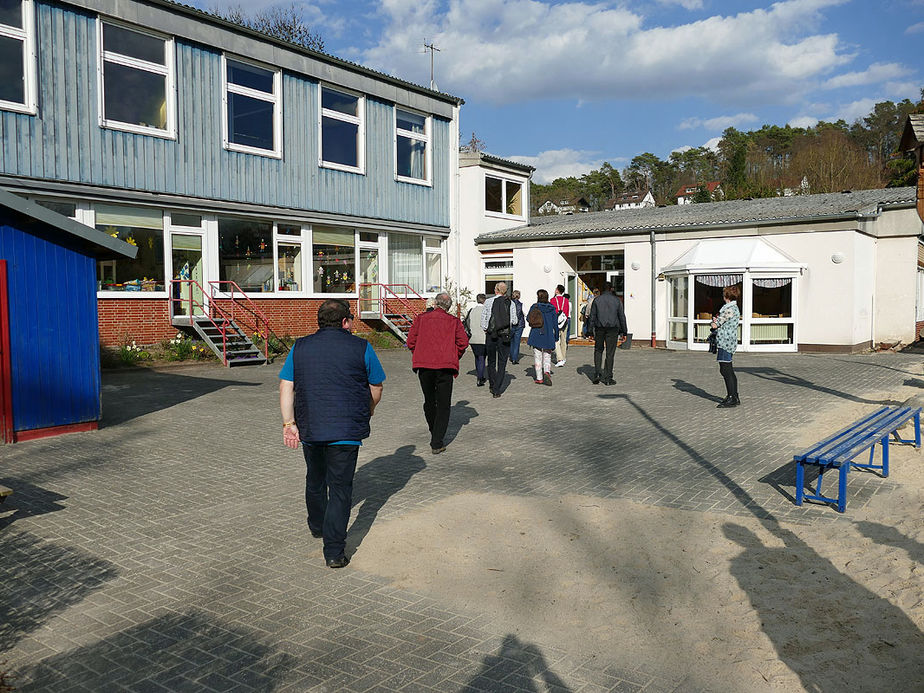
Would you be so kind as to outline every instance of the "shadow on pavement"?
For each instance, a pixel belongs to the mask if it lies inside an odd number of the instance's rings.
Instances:
[[[450,408],[450,417],[446,435],[444,439],[444,444],[448,445],[457,437],[463,427],[467,425],[480,414],[474,407],[468,405],[471,403],[467,400],[459,400]]]
[[[413,454],[416,446],[408,445],[400,448],[392,454],[376,458],[358,468],[354,477],[352,507],[362,504],[347,534],[347,555],[352,555],[360,545],[374,522],[378,513],[393,495],[404,488],[413,475],[427,468],[424,461],[419,455]]]
[[[105,374],[103,378],[102,395],[102,416],[99,427],[113,426],[150,413],[171,407],[230,386],[259,387],[259,383],[211,378],[154,371],[136,370],[129,373]]]
[[[21,638],[43,625],[48,619],[80,601],[119,575],[114,565],[77,549],[55,545],[26,532],[14,533],[6,529],[0,536],[0,652],[10,649]]]
[[[857,689],[856,674],[875,670],[879,690],[920,690],[924,680],[922,662],[924,635],[900,608],[843,574],[829,561],[788,530],[776,527],[773,532],[784,543],[782,547],[767,546],[749,529],[735,523],[724,523],[724,535],[744,550],[729,563],[731,573],[748,596],[765,633],[771,641],[781,660],[800,677],[804,689],[810,691],[844,691]]]
[[[746,373],[772,382],[804,388],[831,395],[857,403],[884,405],[896,405],[902,403],[890,399],[886,400],[873,400],[853,395],[831,388],[819,385],[809,380],[783,372],[775,368],[767,367],[743,366],[735,368],[736,373]]]
[[[162,616],[120,632],[96,643],[45,659],[36,665],[14,673],[17,691],[42,691],[71,690],[106,691],[119,690],[220,691],[241,690],[264,692],[275,690],[295,663],[294,658],[258,641],[257,634],[237,624],[226,625],[202,614],[196,612]]]
[[[473,693],[477,691],[514,690],[527,692],[552,691],[559,693],[568,693],[571,689],[549,667],[540,649],[535,645],[523,643],[514,635],[506,635],[498,653],[486,656],[478,673],[474,675],[460,691],[460,693]]]
[[[686,381],[676,378],[672,378],[674,388],[682,392],[694,395],[713,402],[721,402],[724,398],[721,396],[714,395]]]
[[[26,517],[40,515],[61,510],[65,507],[59,503],[68,497],[32,484],[17,478],[0,478],[0,484],[11,488],[14,492],[0,508],[5,517],[0,517],[0,531],[16,520]],[[7,516],[7,511],[15,511]]]

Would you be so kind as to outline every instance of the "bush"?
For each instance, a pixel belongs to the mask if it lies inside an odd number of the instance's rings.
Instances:
[[[404,346],[400,339],[391,332],[380,331],[373,331],[369,332],[355,332],[355,336],[360,337],[368,341],[374,348],[385,349],[399,348]]]
[[[163,353],[163,358],[170,361],[201,360],[211,358],[213,354],[203,343],[192,340],[190,337],[182,333],[178,333],[173,339],[162,341],[161,345]]]
[[[136,365],[140,362],[151,359],[151,353],[138,346],[134,340],[129,344],[124,344],[119,347],[117,352],[117,356],[122,365],[128,366],[132,366]]]
[[[286,334],[283,338],[277,338],[274,334],[270,334],[268,340],[268,349],[270,354],[282,354],[287,352],[294,343],[295,339]],[[251,340],[258,350],[263,350],[264,342],[262,336],[258,333],[252,333]]]

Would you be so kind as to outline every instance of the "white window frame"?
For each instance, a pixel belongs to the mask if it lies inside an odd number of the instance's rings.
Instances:
[[[272,295],[284,298],[302,298],[309,295],[308,280],[312,279],[310,253],[312,249],[308,227],[298,222],[275,221],[273,228],[273,253],[274,281]],[[279,245],[296,246],[300,247],[301,265],[301,287],[299,291],[280,290],[278,273]],[[300,227],[300,235],[279,233],[279,225],[285,226]]]
[[[318,165],[322,168],[326,168],[365,175],[365,151],[366,147],[365,128],[365,95],[347,89],[319,83],[318,98],[318,116],[317,120],[318,136]],[[323,154],[323,117],[328,117],[345,122],[358,125],[357,144],[357,166],[353,167],[338,163],[325,161]],[[326,89],[348,95],[357,98],[357,116],[353,116],[336,111],[325,109],[323,105],[323,92]]]
[[[427,273],[429,256],[437,255],[440,259],[440,267],[438,287],[436,291],[432,291],[427,288],[421,293],[430,296],[435,296],[437,292],[443,288],[443,283],[445,279],[445,271],[444,273],[446,259],[444,238],[437,236],[425,236],[422,238],[423,248],[423,285],[427,286]],[[427,239],[435,239],[439,241],[439,248],[428,247],[426,243]]]
[[[171,248],[168,233],[169,216],[166,210],[158,207],[162,215],[162,223],[164,262],[164,291],[140,291],[136,292],[126,291],[97,290],[96,294],[98,298],[109,298],[133,300],[140,299],[162,299],[171,297],[169,289],[172,266]],[[96,230],[96,207],[92,205],[82,210],[78,209],[78,220]],[[147,205],[133,205],[126,202],[125,207],[138,207]],[[114,204],[123,205],[119,202]]]
[[[396,181],[432,187],[432,147],[431,143],[432,117],[425,113],[394,105],[393,116],[395,125],[393,142],[394,164],[394,173]],[[425,147],[426,175],[423,179],[399,175],[397,168],[398,152],[398,137],[402,137],[424,143]],[[415,115],[422,116],[425,120],[424,130],[423,134],[402,129],[398,127],[398,114],[399,110]]]
[[[499,175],[485,173],[484,178],[484,183],[482,187],[482,199],[486,191],[487,179],[490,178],[501,181],[502,185],[502,208],[507,209],[507,182],[519,185],[521,192],[521,214],[517,215],[504,212],[499,212],[484,210],[485,216],[497,218],[525,220],[528,204],[527,193],[528,187],[525,181],[506,177]]]
[[[173,37],[142,29],[135,26],[98,16],[97,25],[98,63],[97,68],[98,98],[99,127],[176,140],[176,88],[175,49]],[[165,80],[166,114],[167,120],[166,129],[162,129],[123,122],[106,118],[105,111],[105,62],[107,62],[164,76]],[[104,50],[103,35],[104,23],[165,41],[165,64],[162,65]]]
[[[236,56],[223,53],[221,57],[222,105],[222,130],[223,146],[226,150],[281,159],[282,157],[282,131],[283,125],[281,88],[282,84],[282,70],[268,65]],[[273,146],[272,150],[238,144],[230,141],[230,125],[228,121],[228,96],[229,92],[273,104]],[[227,76],[227,64],[228,60],[249,65],[273,73],[273,94],[235,84],[228,81]]]
[[[35,45],[35,25],[33,0],[21,0],[22,28],[13,27],[8,25],[0,24],[0,36],[17,40],[23,44],[24,96],[24,103],[0,100],[0,110],[11,111],[31,115],[37,115],[37,59]]]

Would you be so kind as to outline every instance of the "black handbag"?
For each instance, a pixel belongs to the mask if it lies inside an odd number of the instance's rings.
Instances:
[[[717,354],[717,328],[711,328],[710,333],[707,339],[709,353]]]

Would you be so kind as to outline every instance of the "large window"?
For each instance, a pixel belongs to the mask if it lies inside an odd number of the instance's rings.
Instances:
[[[325,87],[321,87],[320,165],[360,173],[364,173],[364,98]]]
[[[251,293],[272,292],[274,275],[273,264],[273,222],[250,219],[220,218],[218,222],[219,259],[219,280],[225,282],[233,282],[244,292]],[[221,288],[228,291],[232,287],[224,283]]]
[[[432,293],[438,291],[442,286],[442,264],[443,256],[441,239],[437,238],[425,238],[425,287],[427,291]]]
[[[34,25],[32,0],[0,0],[0,109],[34,114],[36,110],[36,62],[34,46]]]
[[[98,290],[123,292],[144,291],[165,291],[163,211],[156,209],[98,205],[96,209],[96,228],[112,236],[137,247],[138,251],[135,259],[123,258],[97,261]]]
[[[329,227],[315,226],[312,231],[313,255],[313,284],[315,293],[331,293],[335,294],[352,293],[356,291],[355,270],[355,235],[353,229],[341,229]]]
[[[307,288],[303,279],[303,245],[301,241],[302,230],[300,226],[277,223],[276,234],[277,256],[276,291],[304,292]]]
[[[523,218],[523,187],[521,183],[489,176],[485,176],[485,208],[486,212]]]
[[[411,112],[397,107],[395,113],[396,130],[395,147],[396,176],[399,180],[418,183],[428,183],[430,179],[429,145],[430,119],[426,116]]]
[[[281,71],[267,69],[236,59],[224,57],[224,119],[225,147],[236,151],[281,157],[281,100],[280,95]]]
[[[101,21],[99,27],[100,61],[99,105],[100,125],[138,133],[169,137],[175,137],[173,40],[168,38]]]
[[[421,237],[407,234],[388,234],[389,283],[393,284],[406,285],[411,289],[417,292],[423,292],[423,250]]]

